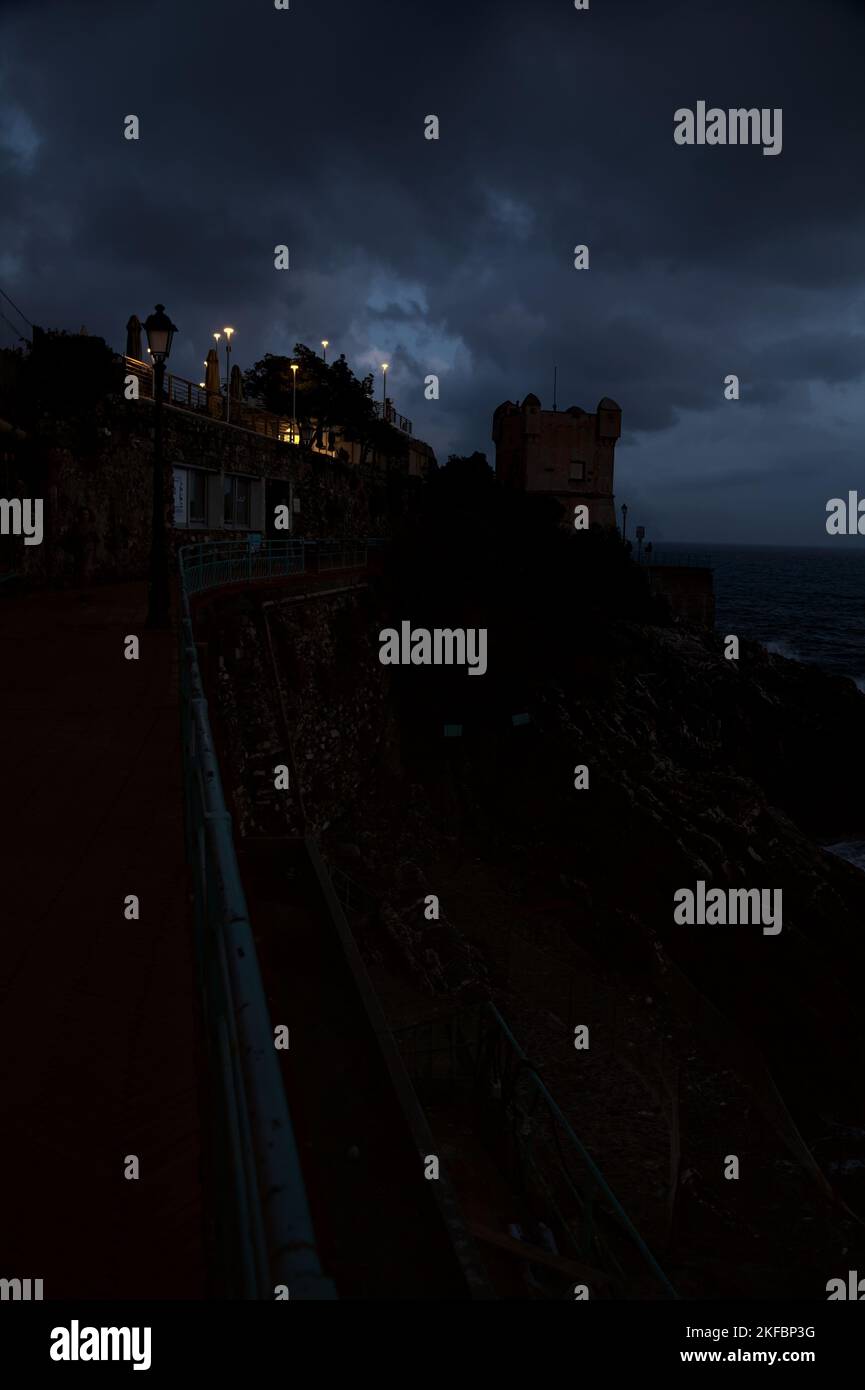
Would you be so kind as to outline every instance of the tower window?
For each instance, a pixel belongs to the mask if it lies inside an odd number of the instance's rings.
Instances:
[[[586,474],[586,465],[584,461],[576,459],[571,459],[570,466],[569,480],[572,484],[584,482]]]

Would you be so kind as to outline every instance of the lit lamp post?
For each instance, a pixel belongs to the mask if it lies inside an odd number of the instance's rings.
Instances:
[[[220,375],[218,363],[218,342],[222,335],[218,332],[214,332],[212,335],[214,338],[216,346],[217,362],[216,380],[218,389],[221,390]]]
[[[231,366],[230,362],[231,344],[231,336],[235,330],[230,327],[225,327],[223,331],[226,337],[227,366],[226,385],[226,422],[230,422],[230,382]]]
[[[386,374],[389,364],[385,362],[381,364],[383,375],[382,413],[382,419],[386,420]]]
[[[326,355],[327,348],[329,344],[329,340],[321,340],[321,344],[323,349],[323,359],[326,365],[327,360]]]
[[[296,396],[296,374],[299,367],[295,362],[290,364],[292,375],[292,443],[297,443]]]
[[[147,623],[149,627],[161,628],[169,625],[170,595],[166,533],[164,473],[162,451],[162,414],[165,362],[169,355],[176,327],[166,314],[163,305],[157,303],[155,313],[149,315],[145,323],[149,351],[153,361],[154,428],[153,492],[151,562]]]

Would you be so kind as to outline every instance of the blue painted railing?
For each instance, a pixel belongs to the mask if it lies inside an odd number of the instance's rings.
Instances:
[[[487,1106],[495,1099],[507,1121],[503,1129],[520,1185],[536,1182],[536,1195],[548,1205],[563,1238],[579,1261],[592,1260],[618,1298],[631,1296],[635,1272],[625,1273],[609,1235],[617,1231],[635,1250],[647,1280],[666,1299],[677,1299],[676,1291],[622,1206],[493,1002],[487,1001],[460,1012],[411,1024],[394,1031],[410,1075],[417,1084],[467,1083]],[[576,1227],[569,1212],[578,1212]]]
[[[233,541],[209,541],[180,547],[179,558],[182,584],[188,596],[210,589],[247,581],[260,582],[294,575],[363,568],[367,565],[369,548],[379,545],[378,541],[280,539],[266,541],[254,535],[246,539]]]
[[[334,1299],[333,1285],[322,1275],[295,1141],[274,1044],[274,1037],[233,842],[231,818],[226,807],[203,689],[190,613],[189,593],[222,581],[215,576],[235,573],[236,557],[216,560],[201,553],[197,566],[181,563],[180,666],[183,764],[185,787],[187,851],[193,882],[196,943],[208,1050],[209,1115],[207,1159],[212,1163],[212,1235],[219,1264],[217,1296],[246,1299],[271,1299],[288,1294],[288,1298]]]

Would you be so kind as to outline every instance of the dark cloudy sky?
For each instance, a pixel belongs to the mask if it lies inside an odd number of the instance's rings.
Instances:
[[[624,432],[617,454],[616,493],[657,538],[826,544],[825,501],[865,485],[865,213],[863,207],[865,3],[847,0],[593,0],[586,13],[564,0],[291,0],[290,12],[275,11],[272,0],[150,0],[146,6],[93,0],[0,0],[0,285],[37,324],[99,332],[122,350],[125,320],[163,300],[181,330],[172,359],[174,370],[198,381],[212,330],[233,323],[239,364],[324,337],[360,371],[390,361],[389,394],[440,454],[491,449],[490,416],[498,402],[534,391],[550,406],[554,362],[559,366],[559,405],[592,409],[605,393],[622,403]],[[783,108],[783,151],[768,158],[757,148],[681,148],[673,142],[673,111],[701,100],[715,106]],[[742,381],[742,400],[725,402],[722,379],[734,371]],[[441,401],[424,401],[423,377],[440,374]],[[124,116],[135,113],[142,124],[138,143],[123,139]],[[591,271],[573,269],[573,246],[590,245]],[[276,243],[290,246],[290,271],[272,267]],[[424,116],[440,118],[440,141],[423,139]]]

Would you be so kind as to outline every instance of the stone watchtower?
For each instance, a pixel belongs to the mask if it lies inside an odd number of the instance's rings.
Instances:
[[[613,480],[615,442],[621,435],[621,407],[608,397],[601,399],[593,415],[574,405],[565,411],[543,410],[537,396],[530,394],[519,404],[507,400],[494,411],[492,437],[496,447],[496,476],[503,485],[531,492],[546,493],[558,499],[572,516],[575,504],[583,503],[589,507],[589,524],[615,528]]]

